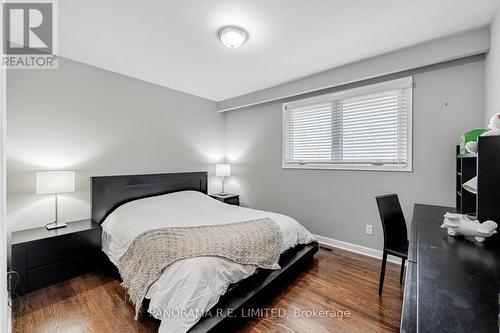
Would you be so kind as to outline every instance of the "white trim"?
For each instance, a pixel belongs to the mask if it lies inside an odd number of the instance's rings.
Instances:
[[[301,169],[324,170],[357,171],[376,171],[399,172],[413,172],[412,166],[408,162],[405,166],[395,165],[378,165],[364,164],[356,165],[348,164],[344,165],[340,164],[307,164],[303,165],[297,164],[290,164],[283,162],[282,167],[284,169]]]
[[[7,268],[7,247],[6,210],[6,182],[5,184],[6,174],[5,147],[6,137],[6,71],[3,65],[0,68],[0,270],[1,274],[0,283],[0,332],[11,332],[11,327],[12,323],[11,318],[11,310],[8,305],[9,297],[7,290],[7,280],[6,276]],[[0,8],[0,17],[3,17],[3,2]],[[3,24],[0,24],[0,36],[3,36]],[[0,47],[0,53],[3,57],[3,41]]]
[[[382,260],[382,251],[350,243],[330,238],[317,235],[313,235],[318,241],[321,246],[337,248],[351,252]],[[401,259],[394,256],[388,255],[388,261],[396,264],[401,265]]]

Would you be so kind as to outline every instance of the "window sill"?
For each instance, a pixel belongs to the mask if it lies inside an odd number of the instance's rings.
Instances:
[[[413,172],[411,165],[401,167],[382,165],[379,166],[375,165],[333,165],[311,164],[304,165],[294,164],[283,164],[282,167],[284,169],[294,169],[327,170],[352,171],[371,171],[394,172]]]

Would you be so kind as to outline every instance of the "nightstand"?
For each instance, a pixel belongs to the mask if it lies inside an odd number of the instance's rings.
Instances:
[[[48,230],[44,227],[12,232],[11,246],[12,252],[11,269],[19,273],[19,278],[15,292],[22,294],[54,284],[88,272],[98,268],[101,256],[101,226],[92,220],[88,219],[67,223],[67,227],[53,230]]]
[[[233,194],[227,194],[223,195],[219,194],[210,194],[210,197],[225,203],[234,205],[238,205],[240,204],[239,199],[239,195]]]

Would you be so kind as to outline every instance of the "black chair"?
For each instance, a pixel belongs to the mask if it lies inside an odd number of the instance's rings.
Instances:
[[[402,283],[405,265],[408,255],[408,239],[406,223],[397,194],[390,194],[376,197],[377,204],[383,228],[384,238],[383,256],[380,276],[379,291],[379,295],[382,294],[387,257],[388,254],[396,256],[402,259],[400,278],[400,283]]]

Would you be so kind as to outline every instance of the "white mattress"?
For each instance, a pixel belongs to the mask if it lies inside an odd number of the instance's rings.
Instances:
[[[277,223],[283,235],[282,252],[298,244],[305,244],[314,240],[313,235],[295,220],[284,215],[225,204],[196,191],[183,191],[134,201],[122,205],[109,215],[102,224],[103,230],[103,250],[115,265],[131,243],[140,234],[148,230],[170,226],[192,226],[234,223],[259,218],[269,217]],[[253,274],[256,268],[250,265],[242,265],[220,257],[199,257],[178,261],[166,268],[159,279],[149,288],[146,297],[150,299],[149,313],[162,321],[159,332],[185,332],[195,324],[205,312],[218,302],[220,296],[224,294],[230,284],[237,282]]]

